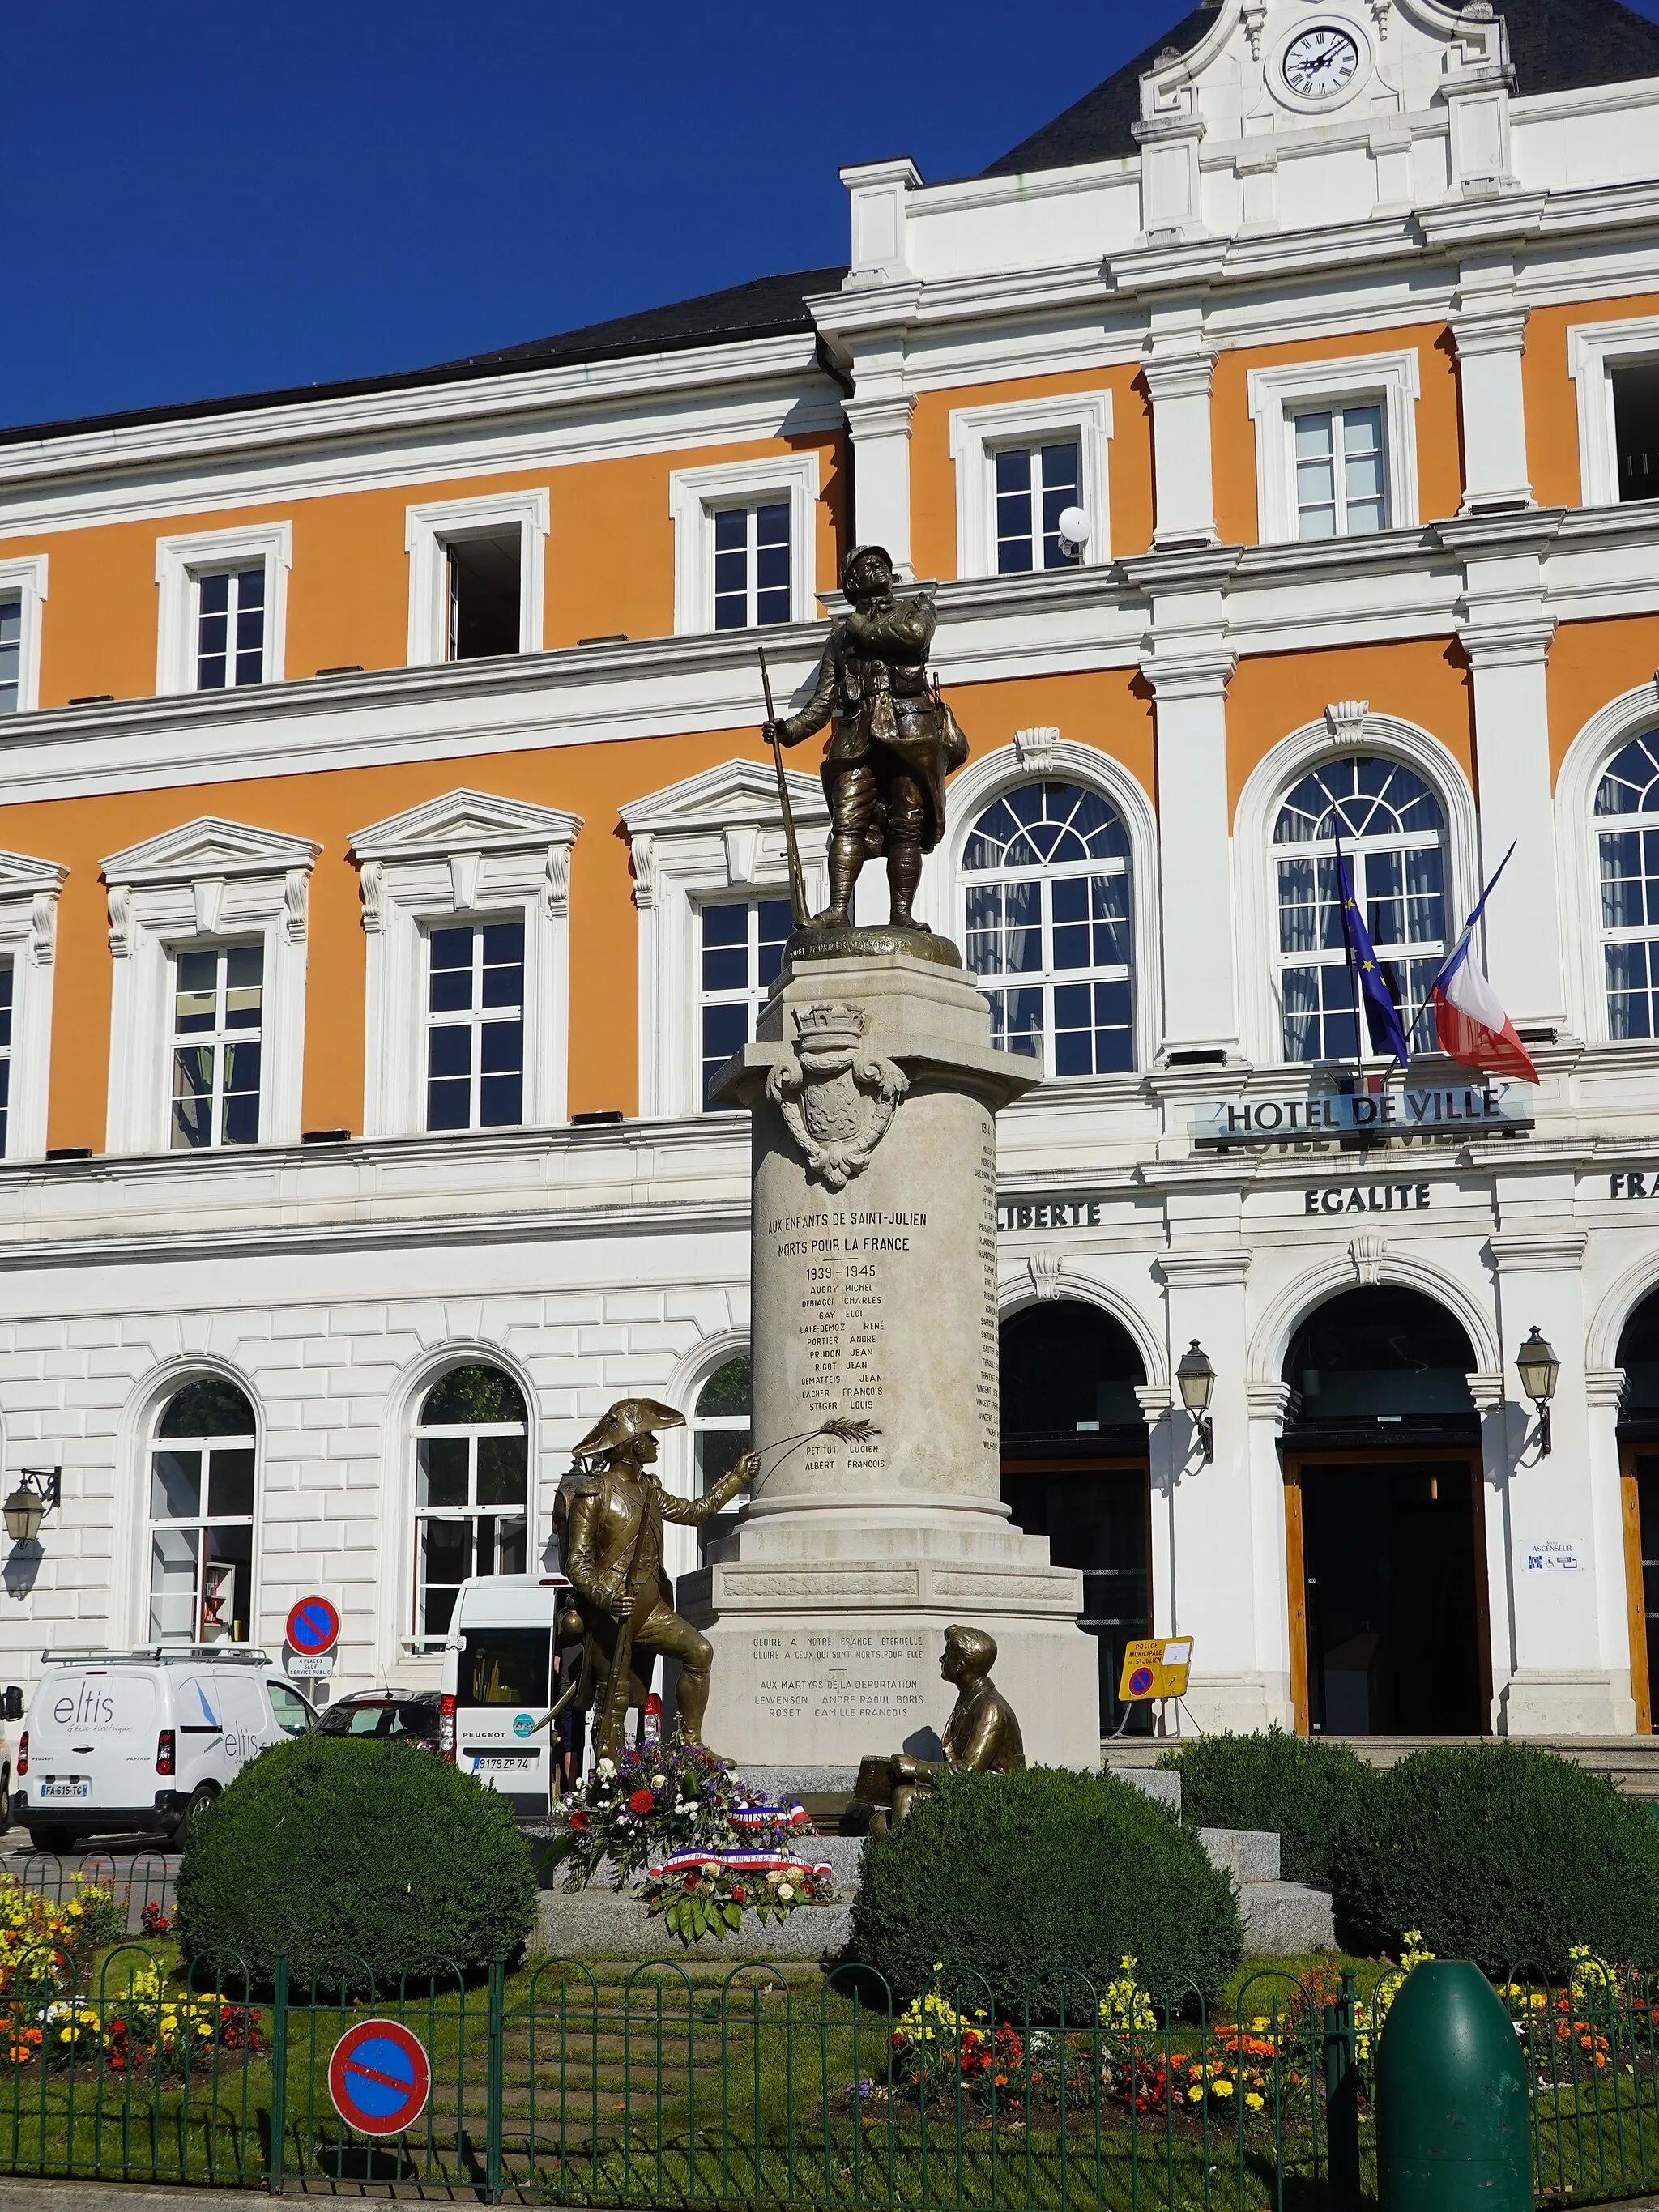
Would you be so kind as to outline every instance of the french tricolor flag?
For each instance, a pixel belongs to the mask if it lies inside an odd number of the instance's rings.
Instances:
[[[1434,981],[1431,989],[1438,1048],[1455,1060],[1486,1073],[1539,1084],[1539,1074],[1473,951],[1473,936],[1490,896],[1514,849],[1512,845],[1465,924],[1458,940]]]

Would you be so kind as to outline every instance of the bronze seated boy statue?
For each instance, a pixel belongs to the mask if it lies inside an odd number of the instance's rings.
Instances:
[[[877,1836],[885,1835],[890,1824],[906,1818],[917,1797],[931,1793],[934,1778],[946,1771],[1008,1772],[1025,1766],[1021,1732],[1014,1711],[989,1679],[998,1653],[994,1639],[986,1632],[957,1625],[946,1626],[940,1669],[944,1678],[958,1685],[957,1699],[942,1735],[943,1760],[932,1761],[903,1754],[866,1756],[861,1762],[854,1799],[848,1809],[848,1822]]]

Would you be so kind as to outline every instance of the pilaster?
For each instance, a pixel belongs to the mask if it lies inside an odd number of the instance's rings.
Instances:
[[[1462,266],[1457,302],[1448,321],[1456,346],[1465,481],[1462,511],[1466,514],[1511,511],[1534,504],[1528,476],[1522,366],[1529,310],[1516,296],[1514,258],[1505,252],[1468,259]]]
[[[1549,746],[1547,663],[1556,622],[1546,610],[1543,553],[1559,519],[1553,511],[1537,511],[1510,522],[1461,522],[1442,525],[1443,536],[1463,558],[1465,582],[1457,632],[1473,672],[1474,738],[1483,878],[1489,876],[1513,845],[1515,855],[1486,911],[1486,966],[1499,1000],[1518,1026],[1565,1026],[1565,993],[1559,917],[1553,888],[1557,879],[1553,795]],[[1462,917],[1449,917],[1449,930]]]

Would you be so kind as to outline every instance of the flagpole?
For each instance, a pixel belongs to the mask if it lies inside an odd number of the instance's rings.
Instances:
[[[1352,935],[1342,910],[1352,879],[1351,875],[1345,880],[1340,826],[1334,830],[1339,910],[1344,938],[1345,957],[1349,975],[1356,1027],[1356,1096],[1364,1095],[1363,1087],[1365,1078],[1364,1044],[1366,1030],[1362,994],[1353,948]],[[1357,886],[1353,886],[1352,894],[1357,900]]]
[[[1423,1005],[1413,1022],[1408,1037],[1414,1035],[1425,1015],[1432,1010],[1434,993],[1443,983],[1483,915],[1486,903],[1514,853],[1518,840],[1514,840],[1486,885],[1475,906],[1470,912],[1451,948],[1431,983]]]

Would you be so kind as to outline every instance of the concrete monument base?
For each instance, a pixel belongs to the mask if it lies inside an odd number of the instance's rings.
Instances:
[[[752,1324],[755,1439],[765,1455],[754,1499],[707,1568],[678,1582],[678,1604],[715,1646],[707,1741],[744,1765],[842,1765],[884,1749],[932,1756],[955,1695],[938,1673],[945,1626],[954,1621],[989,1632],[999,1645],[994,1679],[1019,1717],[1028,1761],[1096,1766],[1099,1759],[1096,1648],[1079,1627],[1082,1576],[1051,1565],[1048,1542],[1013,1526],[1000,1492],[994,1113],[1037,1080],[1032,1060],[992,1048],[987,1001],[945,943],[887,931],[871,951],[851,932],[796,939],[753,1042],[721,1073],[715,1093],[753,1113]],[[873,1434],[851,1440],[813,1434],[828,1417],[872,1424]]]

